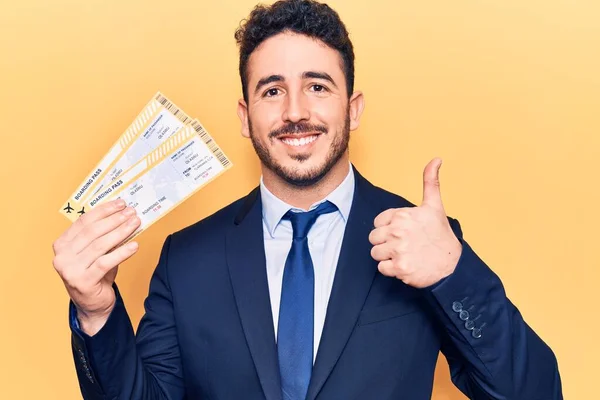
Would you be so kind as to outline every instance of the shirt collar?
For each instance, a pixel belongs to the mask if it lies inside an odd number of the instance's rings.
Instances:
[[[285,213],[291,209],[295,211],[303,211],[286,203],[277,197],[265,187],[262,175],[260,181],[260,189],[262,205],[263,220],[270,235],[274,237],[276,229]],[[346,223],[348,219],[354,193],[355,179],[352,166],[350,163],[348,174],[338,187],[323,199],[311,205],[310,210],[315,208],[324,201],[328,200],[335,205]]]

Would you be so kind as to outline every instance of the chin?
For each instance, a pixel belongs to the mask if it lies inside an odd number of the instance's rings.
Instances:
[[[300,187],[305,187],[312,186],[318,183],[329,174],[332,169],[340,162],[341,154],[338,158],[328,158],[324,160],[317,161],[312,159],[314,157],[306,156],[296,156],[284,163],[275,162],[269,165],[264,165],[270,170],[283,180],[290,185]]]
[[[329,171],[322,168],[299,168],[283,169],[278,171],[274,171],[277,175],[291,185],[299,187],[306,187],[315,185],[321,181],[325,177]]]

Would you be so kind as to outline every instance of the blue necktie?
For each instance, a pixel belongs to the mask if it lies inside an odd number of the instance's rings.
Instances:
[[[291,248],[288,254],[284,269],[278,325],[278,338],[277,343],[283,396],[284,400],[303,400],[306,396],[313,366],[314,312],[314,275],[312,259],[309,252],[307,236],[310,229],[320,215],[337,211],[337,207],[327,200],[312,211],[299,213],[288,211],[283,218],[291,220],[293,231],[293,238]]]

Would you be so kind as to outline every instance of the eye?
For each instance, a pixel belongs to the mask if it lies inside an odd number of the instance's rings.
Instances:
[[[312,83],[309,89],[309,90],[319,96],[328,94],[330,91],[328,87],[322,84],[316,83]]]
[[[270,88],[265,92],[264,97],[273,97],[278,95],[279,93],[279,89],[277,88]]]

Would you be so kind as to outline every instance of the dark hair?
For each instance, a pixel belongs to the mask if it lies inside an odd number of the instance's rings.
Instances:
[[[235,32],[235,39],[240,48],[239,70],[244,98],[248,102],[247,77],[247,63],[252,52],[265,40],[284,31],[289,31],[305,35],[309,37],[318,39],[339,52],[342,58],[344,72],[346,79],[348,96],[352,95],[354,83],[354,53],[352,44],[345,26],[336,12],[326,4],[319,3],[313,0],[279,0],[270,6],[258,5],[253,9],[248,17]]]

